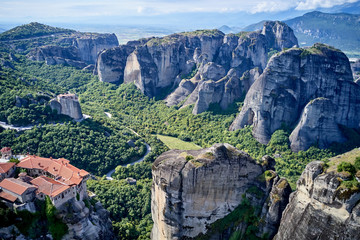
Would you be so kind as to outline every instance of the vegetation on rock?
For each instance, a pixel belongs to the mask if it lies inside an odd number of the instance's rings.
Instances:
[[[9,30],[4,32],[0,34],[0,41],[5,41],[21,39],[32,37],[37,37],[41,36],[54,34],[59,33],[68,33],[75,32],[74,30],[59,28],[46,25],[37,22],[33,22],[31,23],[22,25]]]

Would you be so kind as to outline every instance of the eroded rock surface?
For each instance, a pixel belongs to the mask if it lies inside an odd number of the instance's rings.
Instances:
[[[308,239],[331,240],[340,239],[347,240],[358,239],[360,232],[360,207],[359,203],[360,195],[359,191],[343,190],[340,187],[340,176],[334,172],[324,173],[324,162],[317,161],[308,164],[297,183],[297,190],[290,196],[290,201],[283,214],[278,232],[273,240],[291,239],[298,240]]]
[[[226,35],[217,30],[203,30],[174,34],[161,38],[154,38],[138,43],[133,50],[128,44],[104,52],[99,55],[97,73],[102,81],[133,83],[145,94],[150,97],[161,95],[165,91],[172,90],[171,94],[165,100],[168,106],[177,105],[189,96],[190,100],[185,102],[182,106],[186,106],[190,104],[195,104],[194,115],[207,110],[211,103],[219,104],[224,110],[235,100],[241,98],[258,76],[253,69],[261,73],[265,67],[268,59],[268,53],[273,50],[280,51],[285,47],[291,47],[298,44],[292,31],[286,24],[279,22],[267,22],[262,31]],[[246,71],[250,71],[244,78],[250,74],[253,79],[244,84],[240,81]]]
[[[260,143],[267,144],[273,132],[285,125],[291,127],[299,123],[291,139],[293,150],[305,150],[314,142],[321,138],[321,132],[328,128],[337,135],[326,141],[322,139],[322,148],[333,142],[340,142],[344,140],[337,132],[336,126],[340,124],[350,128],[360,128],[360,86],[354,83],[349,62],[346,56],[340,51],[323,44],[315,44],[311,49],[292,49],[282,52],[271,58],[266,68],[262,74],[251,87],[245,99],[244,106],[232,124],[229,130],[235,130],[248,125],[253,125],[253,135]],[[317,98],[326,98],[329,102],[318,99],[304,109],[307,104]],[[315,115],[324,109],[328,113],[322,117]],[[303,144],[300,140],[313,138],[312,142]],[[314,115],[310,119],[308,114]],[[302,137],[296,137],[300,133]]]
[[[61,239],[76,239],[99,240],[116,239],[114,234],[112,230],[112,226],[111,221],[109,217],[109,213],[103,207],[100,202],[96,202],[95,206],[86,207],[84,201],[77,201],[75,200],[68,205],[61,208],[63,209],[59,209],[60,215],[69,228],[68,233]]]
[[[88,33],[84,33],[76,32],[60,38],[59,39],[55,38],[53,45],[47,45],[35,48],[28,55],[29,59],[36,61],[45,61],[46,64],[51,65],[60,64],[69,65],[81,69],[85,67],[90,64],[95,64],[97,59],[98,55],[102,50],[118,46],[118,42],[117,38],[115,34],[106,34]]]
[[[337,123],[336,118],[337,110],[337,106],[332,103],[332,101],[326,98],[317,98],[311,101],[306,105],[300,118],[300,121],[290,136],[291,148],[293,151],[297,152],[301,150],[308,149],[311,145],[316,144],[321,148],[325,148],[329,146],[332,142],[343,142],[347,140],[343,135]]]
[[[58,114],[63,114],[69,116],[74,119],[77,120],[81,119],[83,117],[80,104],[78,100],[78,97],[74,94],[60,94],[62,95],[58,95],[56,99],[52,99],[50,102],[50,107],[54,110],[56,110]]]
[[[155,240],[192,238],[207,231],[206,227],[215,221],[224,217],[239,205],[245,195],[251,199],[251,204],[255,206],[262,206],[268,196],[273,184],[279,187],[279,181],[271,183],[259,180],[259,176],[263,174],[266,168],[258,164],[248,155],[228,144],[216,144],[207,149],[186,151],[178,150],[172,150],[160,155],[153,165],[152,208],[152,216],[154,223],[151,238]],[[281,216],[281,210],[272,212]],[[273,190],[274,194],[283,190]],[[280,216],[276,217],[279,225]],[[250,192],[255,193],[256,197],[252,196]]]

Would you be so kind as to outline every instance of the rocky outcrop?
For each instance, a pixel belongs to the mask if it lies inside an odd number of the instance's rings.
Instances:
[[[252,206],[262,206],[268,196],[273,184],[278,189],[273,191],[272,195],[277,194],[281,197],[287,197],[282,192],[288,187],[278,180],[269,182],[260,179],[266,169],[265,165],[271,168],[274,160],[267,157],[263,167],[245,153],[240,151],[228,144],[216,144],[209,148],[189,151],[172,150],[160,155],[154,163],[152,170],[153,179],[152,194],[152,215],[154,223],[151,238],[155,240],[192,238],[207,231],[210,224],[224,217],[236,208],[241,202],[244,196],[250,198]],[[283,203],[280,207],[275,207],[275,200],[269,205],[274,206],[274,215],[279,214],[276,218],[279,224]],[[266,223],[267,229],[272,228]]]
[[[56,99],[52,99],[50,102],[50,106],[52,110],[56,110],[58,114],[63,114],[69,116],[74,119],[77,120],[82,119],[83,117],[80,104],[76,95],[77,94],[60,94],[62,95],[58,95]]]
[[[68,226],[68,233],[61,239],[85,239],[89,240],[108,239],[116,239],[112,230],[112,226],[111,221],[109,217],[109,213],[104,209],[100,202],[97,202],[94,206],[88,205],[87,207],[83,201],[77,201],[75,200],[64,206],[59,210],[60,214],[59,215]]]
[[[275,177],[270,183],[272,183],[271,191],[267,200],[263,206],[261,220],[259,226],[259,232],[260,232],[259,236],[266,234],[268,237],[268,239],[272,239],[275,234],[276,234],[279,227],[282,214],[286,207],[289,202],[289,197],[292,191],[290,186],[287,180],[283,178],[279,178],[275,173],[273,173]]]
[[[169,95],[168,95],[166,99],[164,100],[167,106],[174,106],[180,103],[186,99],[194,90],[196,87],[198,83],[197,81],[187,80],[189,79],[183,79],[180,83],[176,90]]]
[[[343,142],[347,140],[343,135],[336,121],[337,106],[332,103],[332,101],[326,98],[317,98],[311,101],[306,105],[300,118],[300,120],[296,127],[290,136],[291,148],[293,151],[297,152],[301,150],[308,149],[311,145],[316,144],[321,148],[325,148],[334,142]]]
[[[83,200],[78,201],[74,199],[67,203],[62,205],[60,208],[56,209],[56,217],[57,221],[61,221],[67,225],[69,231],[60,239],[67,240],[79,239],[94,240],[111,240],[116,239],[112,229],[112,225],[108,211],[104,209],[100,202],[91,205],[90,199],[87,197]],[[22,235],[15,225],[11,225],[7,227],[0,228],[0,238],[7,240],[18,239],[16,240],[29,239],[33,239],[34,237]],[[38,235],[36,239],[54,239],[50,232],[44,232],[44,229],[48,229],[49,225],[43,220],[35,220],[40,226],[30,226],[33,228],[39,227]],[[46,219],[46,214],[43,209],[39,209],[39,205],[33,203],[35,209],[32,212]],[[18,208],[17,211],[30,210],[26,208]]]
[[[204,61],[212,61],[215,57],[223,39],[224,34],[216,30],[208,30],[195,32],[175,34],[162,38],[155,38],[150,40],[143,46],[139,46],[133,53],[129,55],[125,69],[124,78],[124,83],[134,82],[137,87],[148,96],[151,97],[158,95],[164,88],[172,87],[177,77],[188,75],[193,69],[195,64]]]
[[[297,190],[291,194],[290,201],[283,214],[278,232],[273,240],[292,239],[297,240],[310,239],[329,240],[342,239],[346,240],[357,239],[360,233],[360,204],[359,206],[360,192],[340,187],[341,176],[334,172],[324,172],[324,162],[317,161],[307,165],[297,183]]]
[[[66,35],[61,38],[55,38],[52,45],[47,45],[35,48],[28,55],[29,59],[36,61],[45,61],[46,64],[51,65],[60,64],[69,65],[81,69],[87,66],[87,65],[96,63],[97,57],[102,50],[118,46],[118,41],[115,34],[107,34],[85,33],[76,32],[69,35]]]
[[[122,83],[124,78],[124,71],[126,63],[126,59],[135,48],[130,45],[123,45],[121,46],[105,50],[100,53],[97,60],[96,65],[95,71],[98,75],[100,81],[114,83]]]
[[[291,139],[294,150],[305,150],[310,144],[301,144],[302,139],[314,138],[311,143],[321,139],[321,134],[326,129],[331,129],[332,133],[338,132],[336,125],[340,124],[350,128],[358,128],[360,123],[360,86],[354,83],[348,59],[342,52],[323,44],[316,44],[308,49],[292,49],[284,51],[272,57],[263,73],[251,87],[246,96],[243,108],[229,128],[234,131],[247,125],[253,125],[253,135],[260,143],[267,144],[273,132],[285,125],[290,127],[298,125]],[[345,139],[336,134],[337,138],[328,139],[320,144],[324,147],[333,142],[340,142]],[[322,109],[327,111],[325,118],[319,116],[312,118]],[[326,98],[330,103],[318,99],[307,106],[305,112],[304,108],[310,101],[317,98]],[[309,125],[311,121],[322,128],[314,129],[314,125]],[[313,115],[309,120],[309,113]]]
[[[200,113],[207,110],[210,104],[215,103],[219,104],[225,109],[234,101],[242,97],[244,93],[248,90],[254,79],[243,85],[240,80],[245,72],[255,68],[260,74],[267,64],[269,52],[273,50],[281,51],[285,47],[290,47],[297,45],[297,41],[290,28],[281,22],[266,22],[263,31],[225,35],[217,30],[204,30],[175,34],[160,38],[153,38],[143,42],[139,42],[132,50],[129,44],[105,51],[98,58],[97,73],[102,81],[115,82],[133,83],[145,94],[150,97],[162,95],[164,91],[173,91],[165,100],[168,106],[179,105],[188,95],[190,99],[181,106],[186,106],[190,104],[196,104],[194,114]],[[253,70],[245,76],[250,74],[253,79],[258,75]]]
[[[269,46],[273,46],[273,49],[279,49],[290,48],[294,47],[298,45],[297,40],[292,29],[289,26],[282,22],[278,21],[266,21],[263,26],[262,33],[265,37],[266,38],[269,45]]]
[[[195,104],[192,113],[196,115],[205,111],[209,108],[210,104],[219,104],[222,109],[225,110],[235,101],[240,99],[240,98],[244,97],[249,88],[255,81],[259,77],[260,73],[259,68],[255,68],[247,71],[239,78],[239,72],[232,68],[225,77],[220,80],[216,81],[210,80],[204,80],[199,82],[197,91],[193,91],[194,97],[193,95],[192,101],[188,101],[182,106],[184,107],[190,104]]]
[[[20,240],[24,240],[27,238],[22,234],[21,234],[18,228],[14,225],[9,225],[11,226],[5,227],[0,228],[0,239],[7,240],[14,240],[12,239]]]
[[[32,60],[37,61],[44,61],[48,65],[52,65],[61,64],[73,66],[78,68],[82,68],[88,65],[84,62],[80,61],[80,57],[78,49],[74,47],[70,47],[50,46],[45,46],[35,50],[31,53],[29,58]]]

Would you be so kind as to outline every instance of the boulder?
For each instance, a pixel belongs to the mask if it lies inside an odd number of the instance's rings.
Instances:
[[[291,194],[290,200],[283,214],[278,232],[273,240],[292,239],[296,240],[311,239],[330,240],[341,239],[348,240],[357,239],[360,233],[360,204],[359,206],[360,192],[339,188],[340,184],[338,173],[332,172],[324,172],[324,162],[316,161],[307,165],[297,183],[297,190]]]

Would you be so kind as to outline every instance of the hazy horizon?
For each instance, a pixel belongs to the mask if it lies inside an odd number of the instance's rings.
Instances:
[[[244,27],[250,24],[258,22],[262,20],[284,20],[302,15],[307,12],[315,10],[320,10],[332,12],[338,6],[344,6],[360,1],[358,0],[273,0],[269,1],[259,0],[248,1],[242,0],[225,0],[221,1],[211,0],[185,0],[181,1],[175,0],[123,0],[120,2],[112,0],[105,0],[100,2],[93,0],[86,0],[74,1],[68,0],[58,1],[34,0],[30,1],[26,0],[18,0],[12,1],[6,0],[1,2],[0,15],[0,24],[3,25],[25,24],[31,22],[40,22],[46,24],[54,24],[58,26],[81,25],[91,24],[99,25],[128,26],[135,25],[152,26],[162,28],[195,29],[196,28],[217,28],[223,25],[227,25],[231,27]]]

